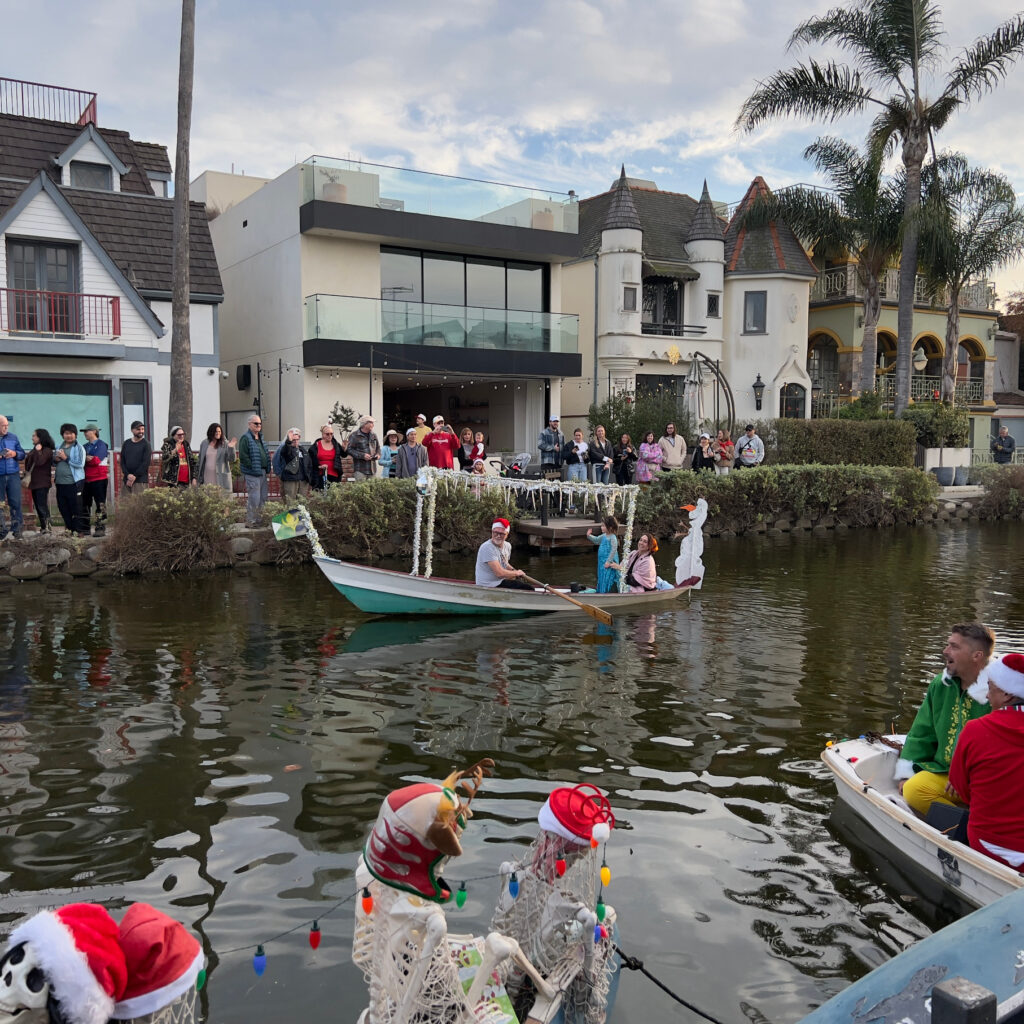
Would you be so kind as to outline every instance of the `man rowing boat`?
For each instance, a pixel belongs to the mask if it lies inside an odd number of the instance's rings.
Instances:
[[[510,525],[509,521],[503,518],[498,518],[492,523],[490,539],[483,542],[478,550],[475,569],[475,581],[478,586],[499,587],[507,589],[530,590],[535,588],[523,581],[524,571],[515,569],[510,564],[511,545],[507,541]]]

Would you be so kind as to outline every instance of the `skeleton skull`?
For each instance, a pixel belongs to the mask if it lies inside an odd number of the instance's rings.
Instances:
[[[0,960],[0,1024],[6,1024],[15,1020],[20,1024],[50,1024],[50,1015],[48,1009],[50,985],[39,965],[31,944],[22,942],[9,949]]]

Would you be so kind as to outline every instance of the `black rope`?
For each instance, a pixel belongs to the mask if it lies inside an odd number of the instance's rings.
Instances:
[[[614,945],[615,950],[621,958],[622,966],[630,970],[635,970],[640,972],[672,998],[702,1018],[714,1024],[724,1024],[716,1018],[706,1013],[684,999],[651,974],[644,966],[642,961],[625,953],[618,945]]]

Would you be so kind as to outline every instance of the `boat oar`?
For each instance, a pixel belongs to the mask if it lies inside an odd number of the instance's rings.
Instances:
[[[604,625],[611,626],[613,622],[613,618],[611,614],[595,606],[585,603],[555,589],[551,586],[524,575],[523,579],[531,585],[542,589],[549,593],[559,597],[573,605]]]

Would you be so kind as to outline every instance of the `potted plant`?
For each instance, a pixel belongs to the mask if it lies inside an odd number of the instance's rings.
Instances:
[[[963,469],[965,475],[970,463],[969,432],[969,416],[966,408],[949,403],[933,402],[929,403],[916,403],[905,410],[901,417],[913,423],[917,434],[918,452],[917,463],[923,470],[934,472],[941,486],[950,486],[954,483],[957,468]]]

